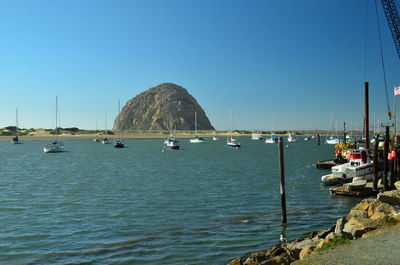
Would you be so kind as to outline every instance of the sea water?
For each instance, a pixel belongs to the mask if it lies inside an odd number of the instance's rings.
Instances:
[[[280,225],[281,215],[279,177],[278,145],[241,138],[242,147],[238,149],[227,148],[224,141],[209,141],[204,144],[191,144],[185,139],[180,139],[181,150],[162,152],[162,139],[125,139],[126,148],[121,149],[88,140],[64,140],[66,153],[44,154],[42,148],[48,141],[26,141],[21,145],[14,145],[7,141],[0,141],[0,264],[226,264],[232,259],[256,251],[266,249],[277,243],[282,233],[290,240],[304,235],[309,232],[332,226],[336,219],[344,215],[358,201],[352,198],[332,197],[329,193],[329,189],[320,185],[320,177],[328,172],[316,169],[315,161],[332,158],[335,147],[323,144],[319,147],[314,140],[284,144],[288,225],[284,227]]]

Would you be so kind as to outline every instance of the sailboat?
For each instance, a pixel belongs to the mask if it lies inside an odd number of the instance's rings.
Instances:
[[[52,143],[45,146],[44,145],[43,151],[46,153],[55,153],[64,152],[64,146],[62,142],[57,140],[58,130],[57,121],[58,123],[58,98],[56,95],[56,110],[55,108],[56,116],[55,135],[55,139]]]
[[[337,136],[333,136],[334,131],[335,127],[334,129],[335,125],[334,127],[334,121],[333,112],[332,114],[332,133],[330,137],[328,138],[326,138],[326,143],[329,144],[334,144],[334,145],[339,143],[339,138]]]
[[[107,135],[107,117],[107,113],[105,113],[105,130],[104,134]],[[109,140],[108,140],[107,136],[104,138],[103,137],[102,144],[109,144]]]
[[[197,136],[197,112],[195,112],[195,138],[189,139],[189,142],[192,143],[206,143],[206,140],[204,138],[200,137]]]
[[[270,144],[278,143],[278,139],[279,139],[277,135],[271,134],[270,138],[267,138],[265,141],[265,143]],[[272,126],[273,124],[272,132],[274,131],[275,127],[275,112],[273,112],[273,121]]]
[[[124,143],[119,137],[114,143],[114,147],[117,148],[124,148]],[[120,101],[118,101],[118,118],[120,118]]]
[[[96,136],[93,140],[93,142],[100,142],[100,138],[99,140],[98,136],[97,123],[96,121]]]
[[[241,146],[239,142],[235,139],[233,137],[233,119],[232,110],[231,112],[231,126],[230,137],[227,137],[227,147],[239,148]]]
[[[12,138],[11,143],[16,144],[20,144],[24,143],[20,140],[19,136],[19,132],[18,117],[18,111],[16,108],[16,136]]]

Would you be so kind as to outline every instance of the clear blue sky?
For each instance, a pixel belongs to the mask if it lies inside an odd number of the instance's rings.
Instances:
[[[375,113],[376,120],[387,121],[382,65],[380,59],[374,2],[370,0],[291,0],[287,1],[275,0],[204,0],[200,1],[180,0],[135,0],[117,1],[85,0],[53,1],[32,0],[28,1],[0,1],[0,114],[0,127],[15,125],[15,107],[19,110],[20,127],[54,127],[54,98],[58,94],[62,128],[74,126],[85,129],[104,128],[106,112],[110,129],[118,110],[118,100],[123,104],[140,92],[164,82],[172,82],[187,88],[205,110],[213,125],[219,130],[230,128],[230,109],[234,115],[234,128],[271,130],[273,111],[276,117],[275,129],[309,129],[330,127],[332,112],[340,125],[344,120],[351,126],[362,126],[364,80],[370,81],[370,106],[371,124]],[[393,86],[400,85],[400,64],[379,0],[378,6],[390,103],[393,108]],[[368,2],[367,75],[364,74],[365,28],[365,4]]]

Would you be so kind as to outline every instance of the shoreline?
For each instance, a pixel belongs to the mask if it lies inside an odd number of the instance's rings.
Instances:
[[[377,255],[377,247],[375,243],[375,237],[380,237],[379,240],[383,242],[389,242],[379,246],[378,251],[386,250],[385,255],[390,256],[400,239],[400,190],[392,190],[379,193],[376,197],[372,197],[364,199],[352,208],[346,216],[338,219],[332,227],[323,229],[319,231],[310,232],[308,236],[304,238],[295,239],[289,242],[283,242],[276,245],[269,249],[261,251],[253,252],[247,255],[231,260],[227,265],[251,265],[294,264],[304,265],[323,264],[380,264],[378,260],[382,261],[382,254]]]

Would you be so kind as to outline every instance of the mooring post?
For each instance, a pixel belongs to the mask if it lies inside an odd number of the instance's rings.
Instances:
[[[285,181],[284,164],[284,160],[283,141],[283,137],[279,137],[278,145],[279,151],[279,155],[280,175],[280,187],[281,199],[282,219],[282,223],[285,224],[287,223],[286,208],[285,186]]]
[[[391,155],[390,166],[390,172],[388,184],[390,189],[394,186],[395,178],[395,157],[394,157]],[[391,142],[389,151],[392,155],[392,151],[394,150],[394,137],[391,137]]]
[[[383,186],[383,190],[386,191],[388,190],[388,160],[389,142],[390,138],[389,133],[389,126],[385,126],[385,133],[384,152],[384,175],[382,181]]]
[[[373,149],[373,190],[378,190],[378,155],[379,137],[379,133],[375,138]]]
[[[320,145],[320,135],[318,132],[317,137],[317,144]]]
[[[346,124],[344,121],[344,137],[343,141],[346,146],[346,139],[347,135],[346,128]]]
[[[369,87],[368,89],[369,83],[367,82],[365,82],[365,145],[364,143],[365,149],[369,149],[369,140],[370,142],[369,135]]]

